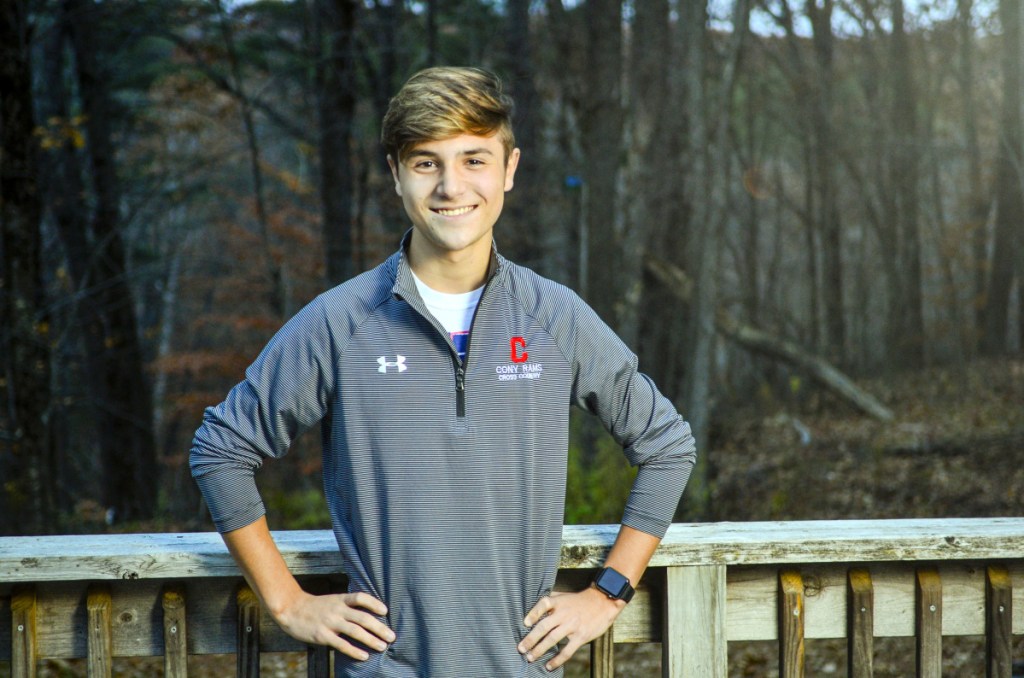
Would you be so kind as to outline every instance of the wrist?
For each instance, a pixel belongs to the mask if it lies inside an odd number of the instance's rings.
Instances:
[[[603,601],[610,609],[614,609],[616,614],[620,612],[627,606],[627,602],[623,600],[610,597],[603,591],[598,588],[593,582],[582,592],[588,594],[596,600]]]

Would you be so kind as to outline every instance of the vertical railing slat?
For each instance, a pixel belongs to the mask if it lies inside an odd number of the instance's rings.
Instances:
[[[238,614],[237,639],[237,678],[259,678],[260,672],[260,625],[261,609],[259,599],[247,584],[241,584],[238,590],[237,597]]]
[[[804,588],[801,573],[793,571],[781,571],[779,575],[779,587],[778,610],[779,672],[780,678],[803,678],[805,665],[804,628]]]
[[[186,612],[186,602],[185,589],[180,585],[174,584],[166,587],[162,595],[164,646],[164,672],[165,678],[186,678],[188,667]]]
[[[1012,581],[1006,568],[998,565],[988,565],[986,575],[986,649],[987,661],[986,674],[988,678],[1011,678],[1012,670],[1011,636],[1012,630]]]
[[[725,678],[727,674],[727,644],[725,630],[726,588],[726,567],[721,565],[704,566],[679,566],[666,568],[665,596],[663,608],[664,620],[662,630],[663,674],[664,678]]]
[[[874,603],[872,579],[869,571],[855,568],[849,570],[847,580],[847,603],[848,677],[853,678],[871,678],[873,674],[873,663]]]
[[[87,610],[88,620],[87,643],[87,669],[89,678],[110,678],[112,674],[112,599],[109,587],[102,585],[92,585],[87,588]]]
[[[36,660],[37,656],[36,637],[36,595],[34,587],[30,586],[16,587],[12,592],[11,603],[12,626],[11,630],[12,640],[12,678],[34,678],[36,674]]]
[[[614,625],[608,629],[606,633],[591,642],[591,678],[614,678],[615,673],[614,666],[614,643],[613,639],[614,629]]]
[[[942,583],[938,571],[932,568],[923,568],[916,571],[915,598],[916,674],[917,678],[941,678],[942,674]]]
[[[330,647],[319,645],[310,645],[307,649],[307,678],[330,678]]]

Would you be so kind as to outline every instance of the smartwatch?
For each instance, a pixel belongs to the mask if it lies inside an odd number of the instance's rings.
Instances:
[[[597,573],[593,581],[595,587],[606,594],[610,599],[621,600],[627,603],[632,599],[635,591],[628,578],[611,567],[606,567]]]

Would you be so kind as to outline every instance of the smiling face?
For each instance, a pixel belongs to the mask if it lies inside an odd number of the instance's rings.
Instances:
[[[440,267],[455,266],[465,272],[485,274],[489,262],[493,227],[502,211],[505,192],[511,189],[519,157],[519,149],[513,149],[506,160],[504,147],[497,135],[483,136],[465,134],[454,137],[415,144],[398,162],[388,156],[398,194],[413,225],[414,231],[410,249],[410,261],[418,275]]]

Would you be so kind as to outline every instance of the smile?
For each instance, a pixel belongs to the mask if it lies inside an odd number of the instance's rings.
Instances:
[[[460,216],[468,213],[474,210],[476,207],[474,204],[469,206],[454,208],[432,208],[432,211],[442,216]]]

